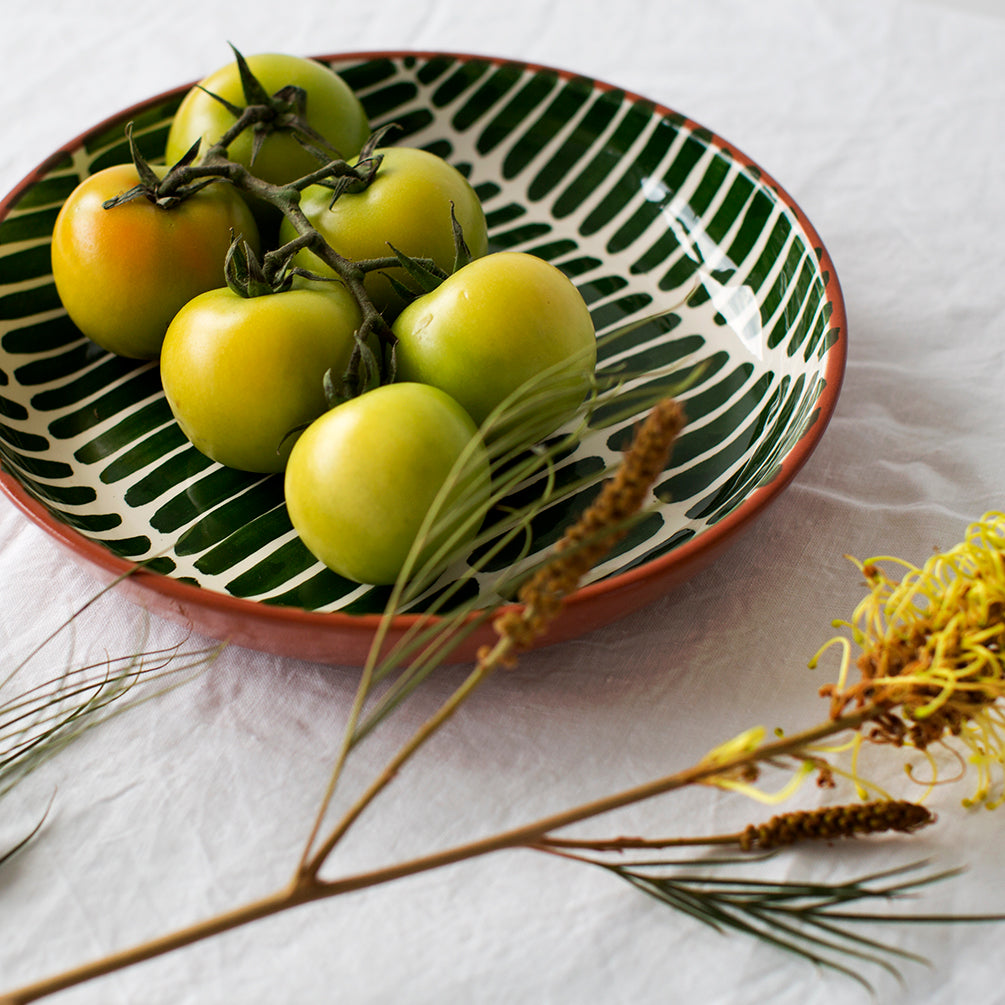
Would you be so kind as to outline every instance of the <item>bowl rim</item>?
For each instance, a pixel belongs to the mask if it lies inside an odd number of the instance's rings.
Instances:
[[[443,58],[522,67],[530,71],[552,73],[565,80],[581,80],[602,91],[617,91],[630,101],[651,105],[654,113],[671,117],[692,131],[700,131],[704,141],[729,153],[739,164],[756,172],[760,181],[772,189],[798,221],[817,255],[827,300],[833,306],[828,324],[838,335],[829,347],[823,373],[826,383],[815,403],[817,418],[785,455],[773,480],[754,490],[739,506],[713,525],[665,554],[642,564],[585,585],[565,600],[562,620],[580,614],[596,600],[611,593],[641,589],[651,594],[666,580],[669,590],[686,570],[704,565],[741,531],[747,529],[772,501],[782,494],[817,446],[833,415],[844,378],[847,359],[847,319],[843,295],[834,264],[822,239],[798,203],[771,174],[728,140],[675,109],[633,91],[577,71],[511,57],[459,51],[418,49],[387,49],[338,52],[308,57],[323,62],[330,62]],[[95,568],[105,582],[127,577],[141,595],[159,598],[169,606],[154,609],[171,618],[173,613],[191,625],[191,611],[205,609],[211,618],[237,623],[246,618],[274,627],[317,628],[332,639],[344,636],[371,637],[386,617],[382,614],[349,614],[339,611],[324,612],[267,604],[214,591],[154,571],[119,556],[55,518],[0,463],[0,488],[15,506],[81,561]],[[193,81],[166,90],[110,114],[49,154],[0,200],[0,221],[4,220],[26,190],[88,140],[138,112],[181,96],[197,82]],[[391,624],[395,633],[436,620],[420,613],[394,615]],[[561,640],[561,634],[542,638],[541,645]],[[343,662],[344,653],[332,653],[328,662]],[[585,630],[607,623],[610,618],[589,623]],[[500,613],[520,605],[511,603],[497,608]]]

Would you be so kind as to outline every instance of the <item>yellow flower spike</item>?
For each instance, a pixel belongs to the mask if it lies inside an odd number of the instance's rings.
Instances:
[[[842,652],[839,668],[839,678],[836,686],[843,690],[851,664],[851,644],[847,638],[838,637],[827,641],[813,656],[807,665],[811,670],[816,668],[822,655],[829,649],[837,646],[841,648]],[[840,627],[836,622],[835,627]]]
[[[832,716],[839,717],[850,705],[875,704],[882,710],[865,740],[912,746],[923,752],[933,743],[960,743],[972,752],[971,767],[977,772],[977,789],[969,801],[995,806],[1005,800],[991,794],[993,779],[1005,776],[1005,720],[994,704],[1005,695],[1005,514],[993,511],[968,527],[963,541],[947,551],[935,554],[920,567],[889,555],[855,563],[867,581],[868,591],[844,626],[852,637],[825,645],[812,660],[811,667],[830,644],[844,647],[837,681],[821,690],[832,699]],[[861,680],[850,681],[851,643],[861,649],[856,661]],[[903,569],[900,581],[894,581],[884,569],[892,565]]]
[[[725,775],[717,776],[705,780],[704,784],[739,793],[767,805],[781,804],[790,798],[801,786],[808,776],[817,771],[817,765],[811,761],[803,761],[786,784],[778,792],[768,793],[758,788],[751,782]]]
[[[859,742],[855,748],[850,769],[846,770],[836,765],[831,766],[833,775],[851,782],[854,786],[857,797],[864,801],[871,799],[879,799],[890,800],[894,799],[893,794],[876,783],[862,776],[858,770],[858,754],[864,745],[858,736]]]
[[[727,763],[739,756],[753,752],[761,746],[767,733],[763,726],[756,726],[750,728],[706,753],[699,763],[703,765],[711,765]]]
[[[963,803],[968,806],[982,804],[989,809],[997,808],[1005,802],[1005,789],[996,798],[990,797],[995,767],[1001,769],[1000,773],[1005,774],[1005,738],[1002,731],[1005,724],[1000,710],[990,708],[967,724],[967,730],[961,734],[961,739],[971,750],[969,761],[977,770],[978,784],[974,795]]]
[[[930,776],[927,782],[919,779],[913,766],[909,764],[905,766],[905,772],[911,780],[917,784],[923,785],[927,788],[925,792],[917,802],[921,802],[928,798],[936,785],[940,783],[938,768],[935,758],[929,749],[920,752],[923,757],[927,760],[930,771]]]
[[[764,727],[757,726],[748,729],[708,752],[699,762],[700,766],[726,765],[722,772],[703,779],[702,784],[740,793],[765,804],[776,804],[785,801],[801,786],[807,776],[818,771],[821,766],[820,762],[811,758],[804,759],[794,768],[793,775],[782,789],[774,793],[767,793],[755,786],[759,773],[754,758],[744,760],[745,755],[754,755],[763,744],[766,734]]]

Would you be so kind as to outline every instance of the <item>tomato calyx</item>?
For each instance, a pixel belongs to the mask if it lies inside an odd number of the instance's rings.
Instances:
[[[107,210],[141,197],[162,209],[171,209],[218,179],[216,174],[190,179],[187,170],[199,152],[197,143],[185,155],[162,176],[156,172],[140,151],[134,136],[133,122],[129,122],[125,128],[131,158],[139,179],[137,185],[103,202],[103,208]]]
[[[268,276],[265,267],[246,240],[238,236],[232,242],[226,256],[224,268],[227,287],[244,299],[277,293],[289,285],[285,279],[277,286],[275,278]]]
[[[360,304],[363,321],[353,334],[354,346],[348,363],[340,374],[330,367],[323,376],[323,389],[326,402],[330,408],[384,384],[393,382],[395,374],[393,336],[384,319],[364,299]],[[295,277],[299,276],[315,282],[342,283],[340,279],[316,275],[291,264],[293,257],[300,249],[313,243],[314,235],[304,234],[259,258],[246,240],[236,236],[228,250],[224,270],[227,287],[243,299],[279,294],[291,289]],[[300,431],[296,429],[289,432],[288,436]]]
[[[294,256],[301,248],[310,243],[309,235],[297,238],[259,258],[254,249],[242,236],[238,235],[233,240],[225,257],[224,271],[227,287],[245,299],[281,293],[291,289],[295,277],[300,276],[316,282],[340,282],[340,280],[315,275],[301,268],[291,265]]]
[[[297,240],[281,248],[292,256],[301,247],[309,247],[338,274],[354,294],[363,314],[363,323],[355,334],[355,347],[345,371],[337,376],[330,370],[325,374],[324,389],[330,408],[379,386],[396,382],[396,339],[390,325],[374,307],[367,294],[362,279],[368,272],[381,271],[406,303],[434,290],[451,274],[470,262],[472,257],[451,202],[451,220],[456,254],[449,274],[430,259],[406,255],[389,242],[390,256],[352,262],[342,259],[309,224]],[[402,281],[390,271],[397,265],[405,272],[411,284]],[[294,268],[295,273],[315,279],[323,278]]]
[[[323,385],[326,402],[329,409],[383,385],[394,382],[393,345],[387,345],[378,340],[376,350],[367,336],[363,327],[354,334],[355,344],[349,363],[344,371],[338,375],[331,368],[324,374]]]
[[[275,132],[288,132],[321,162],[341,159],[342,154],[306,121],[307,91],[291,83],[270,94],[257,78],[243,55],[232,43],[228,43],[234,53],[246,105],[242,107],[199,85],[200,90],[219,103],[233,115],[236,122],[213,146],[225,149],[235,137],[249,128],[252,133],[252,148],[250,162],[252,167],[268,136]]]
[[[374,181],[383,159],[383,155],[375,153],[390,133],[401,128],[399,124],[391,122],[372,132],[358,154],[353,165],[349,165],[349,170],[336,177],[332,175],[319,179],[318,183],[333,190],[329,205],[330,210],[341,195],[348,193],[361,193]]]
[[[458,271],[472,261],[472,255],[464,237],[463,230],[456,216],[454,203],[450,202],[451,223],[454,242],[454,259],[449,272],[442,269],[429,259],[420,259],[406,255],[389,243],[388,245],[397,263],[418,289],[411,287],[390,272],[384,273],[385,277],[403,300],[407,303],[419,296],[432,292],[450,275]],[[374,264],[374,268],[383,268],[386,266]]]
[[[447,276],[447,273],[430,260],[413,258],[405,254],[389,243],[389,247],[396,261],[419,289],[414,289],[389,272],[383,273],[398,294],[406,303],[420,295],[431,292],[439,286]]]

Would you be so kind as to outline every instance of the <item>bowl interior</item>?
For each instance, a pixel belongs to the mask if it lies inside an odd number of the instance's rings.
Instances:
[[[642,566],[668,561],[682,544],[699,540],[775,480],[798,444],[817,439],[833,405],[843,366],[841,297],[824,251],[796,207],[767,176],[725,143],[682,116],[604,84],[550,69],[485,58],[409,53],[326,57],[359,94],[375,127],[394,120],[401,128],[394,142],[432,149],[460,168],[476,188],[487,212],[492,250],[520,249],[548,259],[573,279],[589,304],[600,338],[600,368],[625,367],[634,387],[688,379],[680,398],[690,420],[654,493],[659,504],[592,576],[605,582]],[[276,608],[357,615],[382,612],[388,591],[347,582],[318,564],[298,540],[285,514],[281,477],[250,476],[213,464],[185,441],[164,401],[156,364],[138,364],[106,354],[80,335],[62,310],[52,283],[49,254],[52,225],[61,203],[83,176],[129,157],[122,127],[129,120],[146,156],[158,158],[183,88],[114,117],[42,165],[0,208],[0,455],[6,475],[45,512],[44,521],[97,546],[110,565],[140,561],[180,586]],[[559,465],[556,477],[567,484],[615,464],[637,416],[592,430]],[[585,488],[539,515],[527,562],[551,545],[593,492]],[[671,312],[614,337],[626,325],[672,308]],[[517,556],[504,552],[494,564],[501,568]],[[472,582],[489,583],[493,567]]]

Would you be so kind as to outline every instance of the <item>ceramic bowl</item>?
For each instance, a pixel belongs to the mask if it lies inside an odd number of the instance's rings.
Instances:
[[[726,141],[677,112],[611,85],[555,69],[494,58],[445,53],[397,52],[324,56],[360,96],[374,127],[393,120],[401,126],[395,142],[432,149],[464,171],[484,202],[493,250],[519,249],[548,259],[573,279],[589,303],[599,336],[670,307],[673,313],[604,345],[600,367],[622,365],[639,374],[686,362],[694,378],[680,397],[689,420],[654,496],[658,505],[572,599],[546,642],[564,641],[612,621],[667,592],[715,558],[782,492],[818,443],[835,406],[846,359],[845,317],[839,283],[821,240],[797,205],[771,177]],[[246,475],[212,463],[184,441],[163,397],[156,365],[110,357],[80,335],[62,310],[52,282],[49,251],[53,221],[62,202],[84,175],[128,157],[123,127],[131,121],[145,155],[156,159],[185,86],[117,114],[51,155],[0,204],[0,452],[3,490],[36,522],[107,581],[142,563],[118,588],[153,612],[188,624],[201,634],[266,651],[335,664],[359,664],[369,648],[388,591],[349,583],[317,564],[293,532],[284,509],[281,478]],[[560,466],[559,478],[613,465],[637,416],[587,438]],[[585,491],[553,508],[536,524],[531,558],[548,548],[588,501]],[[466,659],[491,629],[476,630],[456,655]],[[416,613],[394,618],[392,639],[415,620]]]

